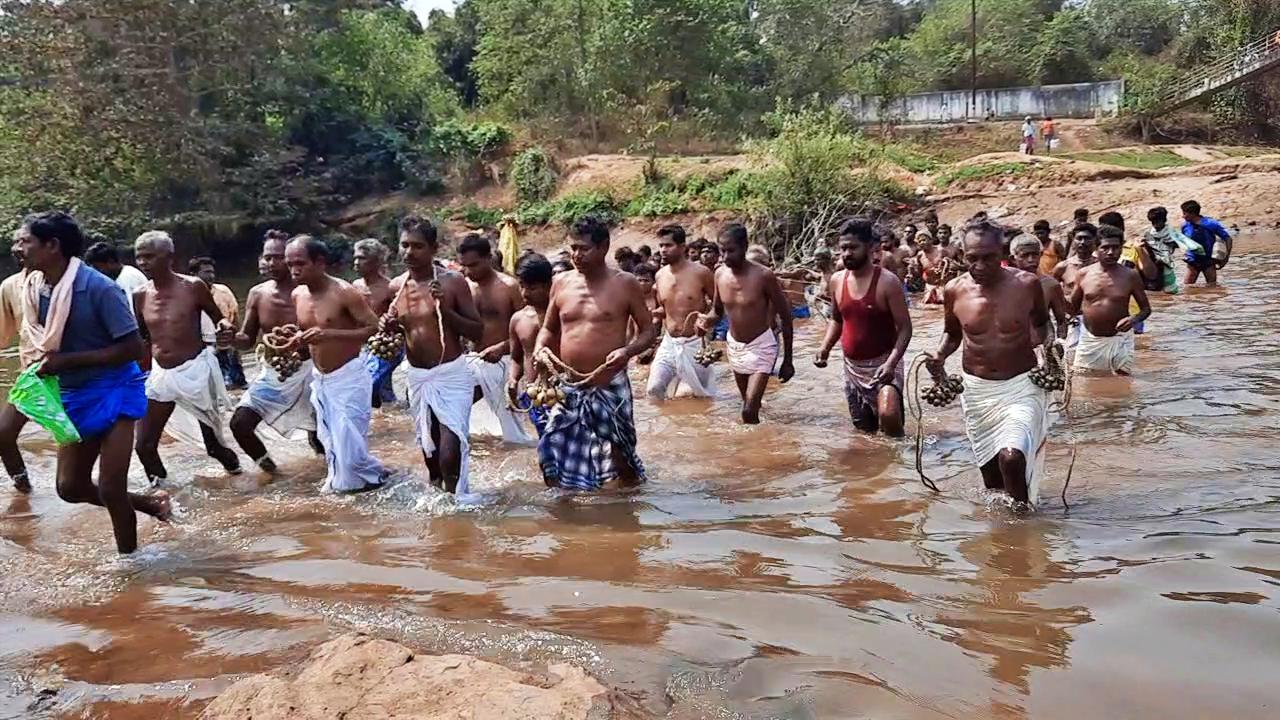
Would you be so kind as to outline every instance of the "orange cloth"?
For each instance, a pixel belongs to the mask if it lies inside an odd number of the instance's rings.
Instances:
[[[211,293],[216,304],[222,313],[224,318],[234,325],[238,318],[238,301],[233,291],[225,285],[221,284],[213,284],[211,288]]]
[[[1039,264],[1039,272],[1044,275],[1051,275],[1058,264],[1061,260],[1057,253],[1056,244],[1051,242],[1048,247],[1043,249],[1041,258]]]

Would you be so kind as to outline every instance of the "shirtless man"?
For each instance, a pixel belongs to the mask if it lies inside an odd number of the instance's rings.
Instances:
[[[292,239],[285,248],[285,261],[295,285],[292,298],[300,331],[286,350],[307,348],[314,365],[312,372],[311,401],[315,412],[318,438],[325,450],[327,474],[322,491],[347,494],[381,487],[388,473],[381,463],[368,454],[368,441],[371,412],[372,379],[360,358],[362,347],[375,331],[378,321],[361,292],[349,283],[328,274],[329,251],[325,243],[303,234]]]
[[[385,275],[386,263],[389,253],[387,246],[375,238],[366,238],[356,243],[353,248],[353,264],[359,277],[351,284],[359,291],[372,311],[379,316],[386,313],[389,308],[393,296],[390,279]]]
[[[312,448],[318,455],[325,453],[315,434],[315,414],[309,398],[314,365],[308,357],[294,374],[284,379],[265,362],[260,364],[259,375],[249,385],[231,418],[230,427],[239,447],[265,472],[274,473],[278,468],[256,431],[261,422],[265,422],[282,436],[288,437],[298,430],[305,431]],[[295,285],[284,259],[289,235],[282,231],[269,229],[264,240],[260,260],[262,274],[268,279],[250,289],[245,304],[245,320],[234,342],[239,351],[250,351],[261,337],[272,333],[278,326],[297,325],[297,315],[293,299]]]
[[[534,253],[525,256],[517,263],[516,274],[525,306],[512,316],[509,329],[509,341],[511,360],[507,384],[507,395],[513,407],[528,409],[529,418],[536,428],[539,438],[545,433],[548,412],[543,408],[533,406],[527,393],[521,390],[521,382],[526,388],[536,380],[538,373],[533,357],[539,332],[548,306],[554,269],[543,255]]]
[[[1054,336],[1065,340],[1068,327],[1068,318],[1066,302],[1061,285],[1052,277],[1040,273],[1040,262],[1044,247],[1040,239],[1035,236],[1021,235],[1011,243],[1011,251],[1014,267],[1037,276],[1043,290],[1046,304],[1054,322],[1053,333],[1048,326],[1037,327],[1037,338],[1042,341],[1045,337]]]
[[[1100,232],[1100,244],[1097,250],[1097,262],[1083,269],[1079,275],[1070,299],[1070,307],[1074,313],[1082,314],[1082,334],[1074,357],[1074,367],[1083,370],[1100,370],[1128,376],[1132,371],[1135,358],[1134,329],[1151,315],[1151,310],[1140,273],[1119,263],[1124,244],[1123,231],[1113,226],[1104,226]],[[1139,312],[1130,316],[1130,299],[1136,303]]]
[[[358,277],[351,283],[361,294],[372,311],[379,316],[386,313],[392,300],[390,281],[385,272],[387,257],[389,253],[387,246],[375,238],[366,238],[355,243],[353,250],[353,264]],[[363,353],[364,362],[373,379],[372,407],[378,408],[396,401],[391,377],[403,358],[388,360],[373,355],[366,347]]]
[[[410,412],[432,485],[451,493],[469,495],[469,439],[475,380],[465,358],[464,339],[481,344],[488,329],[477,311],[471,288],[462,274],[442,268],[435,261],[438,245],[437,229],[426,219],[410,216],[400,221],[400,254],[407,271],[392,281],[398,295],[386,323],[403,331],[409,365],[407,376]],[[505,291],[506,283],[499,283],[495,290]],[[475,256],[475,247],[470,247],[467,254]]]
[[[678,387],[683,386],[693,397],[714,397],[714,387],[713,368],[700,365],[694,358],[701,349],[702,335],[695,326],[696,317],[710,309],[715,293],[714,274],[704,266],[687,259],[685,229],[679,225],[668,225],[658,229],[658,247],[665,264],[656,277],[656,301],[661,310],[665,333],[657,350],[649,376],[646,392],[652,398],[665,398],[675,395]]]
[[[929,234],[921,233],[918,237],[919,251],[914,259],[925,282],[925,293],[924,304],[943,304],[943,293],[941,272],[943,261],[947,259],[941,247],[935,244],[933,237]]]
[[[176,408],[188,414],[198,423],[206,452],[232,474],[241,472],[239,457],[225,445],[223,413],[230,405],[222,372],[213,349],[205,345],[201,330],[201,313],[206,314],[215,325],[218,343],[229,343],[234,337],[234,327],[224,317],[207,284],[197,278],[174,273],[174,242],[165,232],[153,231],[142,234],[135,243],[135,260],[151,282],[133,295],[133,302],[142,336],[150,342],[154,365],[146,381],[148,410],[140,425],[135,451],[153,485],[168,479],[167,471],[158,453],[160,438]]]
[[[826,367],[831,349],[838,340],[842,343],[845,394],[850,415],[857,429],[864,432],[882,431],[889,436],[902,436],[904,428],[904,383],[903,360],[912,336],[912,325],[903,288],[895,276],[870,261],[878,242],[872,224],[863,218],[848,221],[841,229],[839,240],[843,270],[834,274],[829,283],[829,291],[834,300],[826,334],[813,363],[818,367]]]
[[[1037,364],[1034,339],[1035,330],[1049,321],[1042,286],[1034,275],[1002,266],[1002,228],[981,220],[965,228],[965,251],[969,272],[946,285],[944,332],[939,350],[928,358],[928,368],[936,381],[945,375],[945,360],[963,345],[962,363],[964,391],[961,395],[969,440],[987,489],[1002,489],[1015,500],[1035,505],[1047,422],[1047,398],[1045,392],[1031,381],[1029,373]]]
[[[1083,269],[1096,262],[1095,254],[1098,230],[1092,224],[1080,224],[1073,229],[1071,237],[1071,256],[1057,265],[1053,272],[1053,278],[1060,283],[1064,297],[1069,298],[1074,291],[1079,276]],[[1069,320],[1070,327],[1066,341],[1067,349],[1073,348],[1078,344],[1080,336],[1079,317],[1073,314]]]
[[[575,270],[555,277],[535,352],[536,361],[561,369],[566,365],[582,384],[564,388],[568,398],[551,410],[546,432],[539,442],[539,463],[547,485],[575,490],[594,491],[615,483],[626,487],[644,482],[644,467],[637,453],[631,386],[626,372],[629,362],[654,343],[654,326],[639,283],[632,275],[610,269],[605,264],[610,242],[608,227],[590,217],[572,224],[567,237]],[[628,322],[634,322],[635,333],[629,338]]]
[[[509,346],[511,318],[525,304],[516,279],[493,268],[491,247],[488,240],[475,233],[464,237],[458,248],[458,256],[483,327],[476,353],[468,355],[467,362],[475,381],[474,401],[485,401],[492,419],[483,417],[484,427],[474,429],[489,435],[500,435],[507,442],[519,445],[533,445],[535,440],[519,416],[508,407],[505,386],[512,360]]]
[[[781,325],[783,340],[783,361],[778,371],[779,380],[786,384],[794,375],[792,347],[793,325],[789,304],[778,281],[770,269],[747,261],[748,234],[744,225],[733,223],[723,229],[718,239],[725,265],[716,272],[716,308],[700,319],[702,331],[706,331],[724,315],[728,315],[727,356],[743,401],[741,419],[744,424],[758,424],[763,395],[778,356],[778,340],[772,329],[775,321]]]

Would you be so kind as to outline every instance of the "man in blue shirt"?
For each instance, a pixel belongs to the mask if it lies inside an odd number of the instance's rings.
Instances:
[[[109,278],[78,260],[86,242],[74,218],[62,212],[48,212],[25,217],[20,233],[28,271],[41,274],[33,279],[39,293],[37,324],[42,328],[48,320],[53,289],[68,272],[74,272],[65,324],[59,345],[40,360],[38,374],[58,377],[64,409],[82,437],[80,442],[58,448],[57,493],[66,502],[92,504],[108,508],[119,553],[130,553],[137,547],[135,510],[166,521],[171,511],[167,494],[140,495],[127,492],[127,476],[133,449],[134,423],[146,413],[145,378],[136,361],[144,351],[138,327],[123,290]],[[92,482],[94,462],[99,463],[99,483]]]
[[[1182,234],[1204,248],[1204,254],[1200,255],[1187,252],[1185,259],[1188,269],[1184,284],[1189,287],[1203,274],[1207,285],[1214,287],[1217,283],[1217,270],[1226,266],[1233,248],[1233,240],[1229,232],[1218,220],[1201,215],[1201,205],[1196,201],[1190,200],[1180,205],[1185,221],[1182,227]],[[1225,244],[1225,253],[1220,249],[1216,259],[1213,246],[1220,240]]]

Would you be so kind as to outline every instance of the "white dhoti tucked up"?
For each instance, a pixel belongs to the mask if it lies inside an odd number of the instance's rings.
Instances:
[[[214,352],[211,348],[205,348],[194,358],[174,368],[167,369],[154,364],[145,383],[147,400],[176,404],[175,412],[166,426],[166,433],[180,441],[203,448],[204,443],[198,427],[193,427],[193,422],[210,428],[221,444],[226,445],[223,416],[230,403],[222,373]]]
[[[1032,381],[1029,372],[1006,380],[989,380],[963,373],[964,391],[961,395],[967,432],[976,462],[980,467],[991,461],[1003,449],[1014,449],[1022,452],[1026,460],[1028,498],[1033,506],[1037,503],[1039,484],[1043,471],[1045,441],[1048,427],[1048,397],[1046,392]]]
[[[731,333],[726,338],[726,352],[729,365],[734,373],[746,375],[757,374],[772,374],[779,354],[777,335],[767,328],[759,336],[747,343],[738,342]]]
[[[506,393],[506,383],[512,360],[511,356],[505,356],[495,363],[486,362],[477,354],[468,354],[465,359],[473,378],[474,385],[480,387],[483,397],[475,403],[471,411],[470,426],[472,434],[501,437],[508,443],[531,447],[537,445],[537,438],[523,421],[522,416],[509,409]]]
[[[652,397],[674,397],[681,394],[704,398],[715,396],[713,368],[700,365],[695,358],[702,347],[702,339],[698,337],[676,337],[665,334],[657,349],[651,366],[646,391]],[[681,393],[681,388],[687,389]]]
[[[460,444],[461,461],[457,489],[458,496],[469,494],[469,426],[472,404],[474,381],[465,357],[461,357],[429,369],[409,366],[407,377],[409,410],[414,422],[418,442],[427,457],[433,457],[437,449],[432,437],[434,422],[440,422],[458,437]]]
[[[1095,336],[1082,323],[1080,338],[1075,354],[1073,365],[1075,369],[1115,372],[1130,374],[1135,366],[1136,352],[1135,337],[1132,331],[1119,333],[1110,337]]]
[[[383,465],[369,454],[368,439],[372,410],[371,405],[372,379],[360,358],[356,357],[335,371],[325,374],[317,368],[312,369],[311,402],[315,412],[317,436],[324,446],[328,471],[322,490],[326,492],[355,492],[379,486],[384,482],[387,472]]]
[[[257,414],[267,426],[283,437],[288,438],[298,431],[310,432],[316,430],[315,411],[310,398],[314,364],[310,359],[301,364],[298,370],[286,379],[281,380],[279,374],[265,362],[261,363],[259,374],[252,381],[244,393],[238,407],[247,408]]]

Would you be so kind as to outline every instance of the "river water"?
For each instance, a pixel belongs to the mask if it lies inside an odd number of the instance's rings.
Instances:
[[[630,714],[675,718],[855,718],[1276,717],[1279,678],[1280,406],[1275,238],[1245,237],[1220,289],[1158,298],[1134,379],[1082,379],[1076,388],[1073,418],[1054,427],[1040,513],[1020,518],[982,500],[957,409],[927,412],[925,464],[944,492],[934,496],[916,480],[911,443],[856,436],[850,429],[836,368],[817,370],[808,363],[820,327],[803,324],[798,332],[799,376],[767,396],[763,426],[739,427],[735,402],[637,402],[638,433],[652,481],[637,495],[559,500],[541,489],[532,452],[478,442],[472,470],[495,498],[481,510],[462,511],[427,487],[409,424],[392,409],[376,416],[375,453],[401,470],[390,489],[349,499],[318,495],[322,464],[293,447],[289,475],[270,484],[252,475],[227,480],[205,457],[173,446],[162,448],[172,476],[189,480],[174,491],[181,519],[170,526],[142,521],[143,550],[131,559],[116,558],[105,511],[62,504],[53,492],[51,446],[37,439],[26,445],[37,489],[30,499],[0,492],[0,717],[190,717],[238,676],[294,664],[326,636],[353,628],[399,639],[425,651],[464,651],[498,659],[570,659],[620,689]],[[916,351],[937,344],[940,312],[916,309]],[[1066,509],[1058,498],[1074,435],[1078,456]]]

